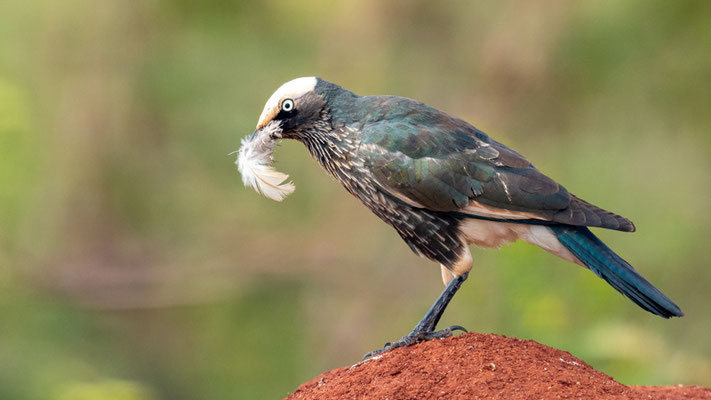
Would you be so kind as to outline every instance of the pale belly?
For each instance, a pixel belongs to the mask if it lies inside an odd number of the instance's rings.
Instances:
[[[479,247],[497,248],[520,239],[538,246],[555,255],[571,262],[584,266],[571,252],[560,243],[554,233],[547,226],[497,222],[473,219],[468,219],[461,222],[460,229],[462,240],[468,244],[473,244]],[[442,279],[445,284],[451,279],[452,275],[461,275],[470,271],[473,265],[473,261],[470,251],[468,250],[457,263],[449,268],[442,266]]]
[[[469,219],[462,222],[460,229],[467,244],[473,244],[480,247],[498,248],[519,239],[538,246],[555,255],[572,262],[583,265],[572,253],[559,242],[552,230],[545,226],[511,223],[506,223],[473,219]]]

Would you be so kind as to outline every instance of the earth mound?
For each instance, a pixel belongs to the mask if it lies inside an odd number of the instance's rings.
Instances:
[[[288,400],[335,399],[472,399],[488,398],[519,399],[711,399],[711,389],[697,386],[627,386],[598,371],[567,352],[555,349],[530,340],[522,340],[489,334],[468,333],[454,337],[426,342],[391,351],[354,365],[329,371],[298,387]]]

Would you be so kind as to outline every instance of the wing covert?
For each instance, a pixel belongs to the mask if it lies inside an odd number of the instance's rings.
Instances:
[[[358,151],[366,169],[381,189],[411,205],[436,211],[469,213],[473,215],[511,219],[536,219],[576,225],[598,226],[623,230],[634,230],[634,226],[624,218],[598,208],[571,195],[564,187],[540,172],[522,155],[494,140],[464,121],[453,117],[412,100],[398,98],[384,100],[392,102],[413,101],[407,113],[364,125],[362,129],[363,139]],[[391,109],[401,104],[387,104]]]

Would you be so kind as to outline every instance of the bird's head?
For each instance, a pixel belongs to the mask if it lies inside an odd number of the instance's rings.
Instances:
[[[302,77],[290,81],[284,84],[272,94],[266,103],[257,123],[256,129],[251,136],[243,139],[236,164],[243,178],[244,184],[252,187],[269,198],[280,201],[294,191],[294,186],[292,182],[284,183],[289,176],[272,168],[274,146],[277,140],[283,138],[290,138],[300,140],[312,130],[315,124],[322,120],[322,113],[327,102],[316,90],[317,86],[321,80],[315,77]]]
[[[326,104],[322,96],[315,89],[321,80],[315,77],[302,77],[290,81],[284,84],[272,94],[266,103],[257,123],[255,135],[261,130],[267,130],[277,138],[289,138],[300,139],[321,117],[321,112]]]

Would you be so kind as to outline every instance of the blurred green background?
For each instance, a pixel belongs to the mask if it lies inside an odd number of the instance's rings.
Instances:
[[[711,384],[711,245],[711,3],[707,1],[502,1],[498,2],[364,1],[18,1],[0,1],[0,399],[101,400],[279,398],[325,370],[354,363],[366,352],[408,332],[442,289],[438,265],[414,256],[398,236],[322,172],[299,143],[286,143],[277,151],[278,169],[291,174],[298,191],[280,205],[244,188],[233,162],[241,137],[251,133],[265,101],[281,83],[299,76],[318,75],[361,94],[395,94],[415,98],[467,120],[522,153],[575,194],[634,220],[638,233],[595,231],[681,306],[687,316],[668,321],[642,311],[589,272],[521,242],[500,250],[474,250],[475,270],[446,313],[442,323],[535,340],[569,351],[626,384]]]

